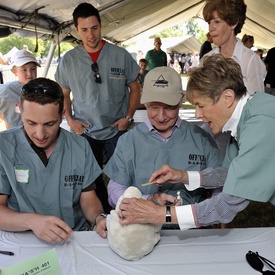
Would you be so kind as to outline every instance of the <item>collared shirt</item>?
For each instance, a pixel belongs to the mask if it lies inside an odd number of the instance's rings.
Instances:
[[[265,66],[259,56],[250,49],[244,46],[240,39],[237,38],[237,43],[236,43],[232,57],[236,62],[238,62],[241,67],[243,78],[244,83],[247,89],[248,93],[252,95],[256,92],[265,92],[264,83],[264,79],[266,74],[266,70]],[[220,48],[218,47],[206,54],[206,56],[220,53]]]
[[[176,128],[179,128],[182,121],[178,116],[178,118],[176,122],[173,127],[172,127],[170,136],[166,138],[165,138],[154,128],[150,122],[151,121],[147,118],[145,122],[145,123],[147,126],[150,132],[154,133],[158,139],[164,142],[164,143],[168,141],[169,139],[173,134]]]
[[[147,60],[148,64],[148,69],[149,71],[156,67],[165,66],[167,66],[167,54],[163,51],[162,50],[158,51],[154,49],[152,49],[146,53],[146,55],[145,59]]]
[[[248,94],[246,94],[239,100],[235,109],[232,115],[225,125],[224,126],[222,130],[222,132],[226,132],[230,131],[231,132],[231,136],[235,138],[237,137],[237,126],[242,113],[243,108],[247,101],[251,99],[252,96]]]

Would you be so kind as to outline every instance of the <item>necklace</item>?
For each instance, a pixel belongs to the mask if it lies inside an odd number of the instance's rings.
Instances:
[[[234,50],[235,49],[231,49],[231,50],[221,52],[222,55],[226,58],[231,58],[233,54]]]
[[[233,54],[237,40],[235,40],[233,44],[231,43],[229,44],[231,44],[228,48],[224,47],[223,50],[221,47],[220,49],[220,53],[226,58],[231,58]]]

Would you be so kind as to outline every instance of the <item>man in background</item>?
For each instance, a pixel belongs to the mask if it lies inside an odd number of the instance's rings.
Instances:
[[[64,55],[58,65],[55,77],[57,81],[61,86],[64,94],[65,106],[66,111],[65,114],[68,124],[73,132],[79,135],[83,135],[88,141],[99,164],[102,168],[105,160],[111,157],[116,146],[117,141],[121,135],[125,133],[131,122],[140,100],[140,88],[137,80],[140,68],[137,63],[125,49],[109,43],[101,38],[101,20],[98,10],[92,5],[88,3],[81,3],[75,9],[73,13],[73,18],[76,32],[81,36],[82,43]],[[108,197],[106,187],[102,175],[96,181],[96,192],[102,203],[105,211],[108,213],[111,209],[108,203]],[[71,92],[73,96],[73,100],[71,100]],[[103,158],[107,153],[107,158]]]
[[[156,67],[165,66],[167,66],[167,55],[163,50],[162,52],[161,47],[162,43],[160,38],[158,37],[154,39],[154,49],[150,50],[146,53],[145,59],[147,60],[148,64],[148,69],[149,71]]]
[[[267,73],[264,81],[265,87],[265,92],[270,94],[275,95],[275,47],[274,47],[269,50],[265,59],[264,60],[265,66],[266,64]]]
[[[209,32],[206,35],[207,40],[201,45],[199,57],[201,59],[204,55],[212,50],[212,46],[211,43],[213,43],[213,40]]]

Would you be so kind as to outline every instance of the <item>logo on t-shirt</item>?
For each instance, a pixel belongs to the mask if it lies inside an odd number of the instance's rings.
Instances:
[[[204,155],[194,154],[189,154],[189,158],[188,162],[189,166],[190,164],[193,165],[198,165],[205,166],[206,164],[206,157]]]
[[[64,187],[81,186],[83,185],[84,177],[85,176],[77,175],[67,175],[66,177],[65,175],[64,181],[65,179],[64,186]]]
[[[123,78],[124,80],[125,76],[125,69],[121,68],[112,68],[110,69],[111,77],[112,78]]]

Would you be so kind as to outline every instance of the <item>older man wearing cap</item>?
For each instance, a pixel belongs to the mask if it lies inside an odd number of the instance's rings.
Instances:
[[[158,67],[148,72],[145,79],[141,102],[146,107],[148,119],[134,128],[124,135],[120,137],[117,146],[113,155],[104,169],[105,174],[110,178],[108,186],[109,202],[114,208],[118,199],[129,186],[136,186],[141,192],[144,199],[153,200],[160,204],[164,203],[163,196],[161,193],[167,193],[171,203],[175,202],[175,197],[180,190],[182,194],[189,194],[181,197],[189,197],[191,201],[196,200],[183,184],[173,184],[165,183],[160,186],[153,184],[142,185],[148,182],[155,171],[163,167],[173,167],[174,169],[189,170],[189,177],[192,177],[192,171],[199,171],[211,167],[215,167],[221,164],[221,159],[218,151],[215,145],[206,133],[199,127],[180,119],[179,112],[184,94],[182,88],[181,78],[174,69],[167,67]],[[186,204],[188,200],[181,203]],[[202,193],[198,196],[202,198]]]
[[[18,79],[18,80],[7,83],[0,86],[0,116],[5,122],[7,129],[12,128],[16,126],[22,125],[21,115],[19,109],[19,102],[20,92],[23,85],[27,83],[31,80],[37,78],[37,66],[41,67],[40,66],[35,57],[30,51],[26,50],[20,50],[15,53],[12,62],[12,68],[11,70]]]

